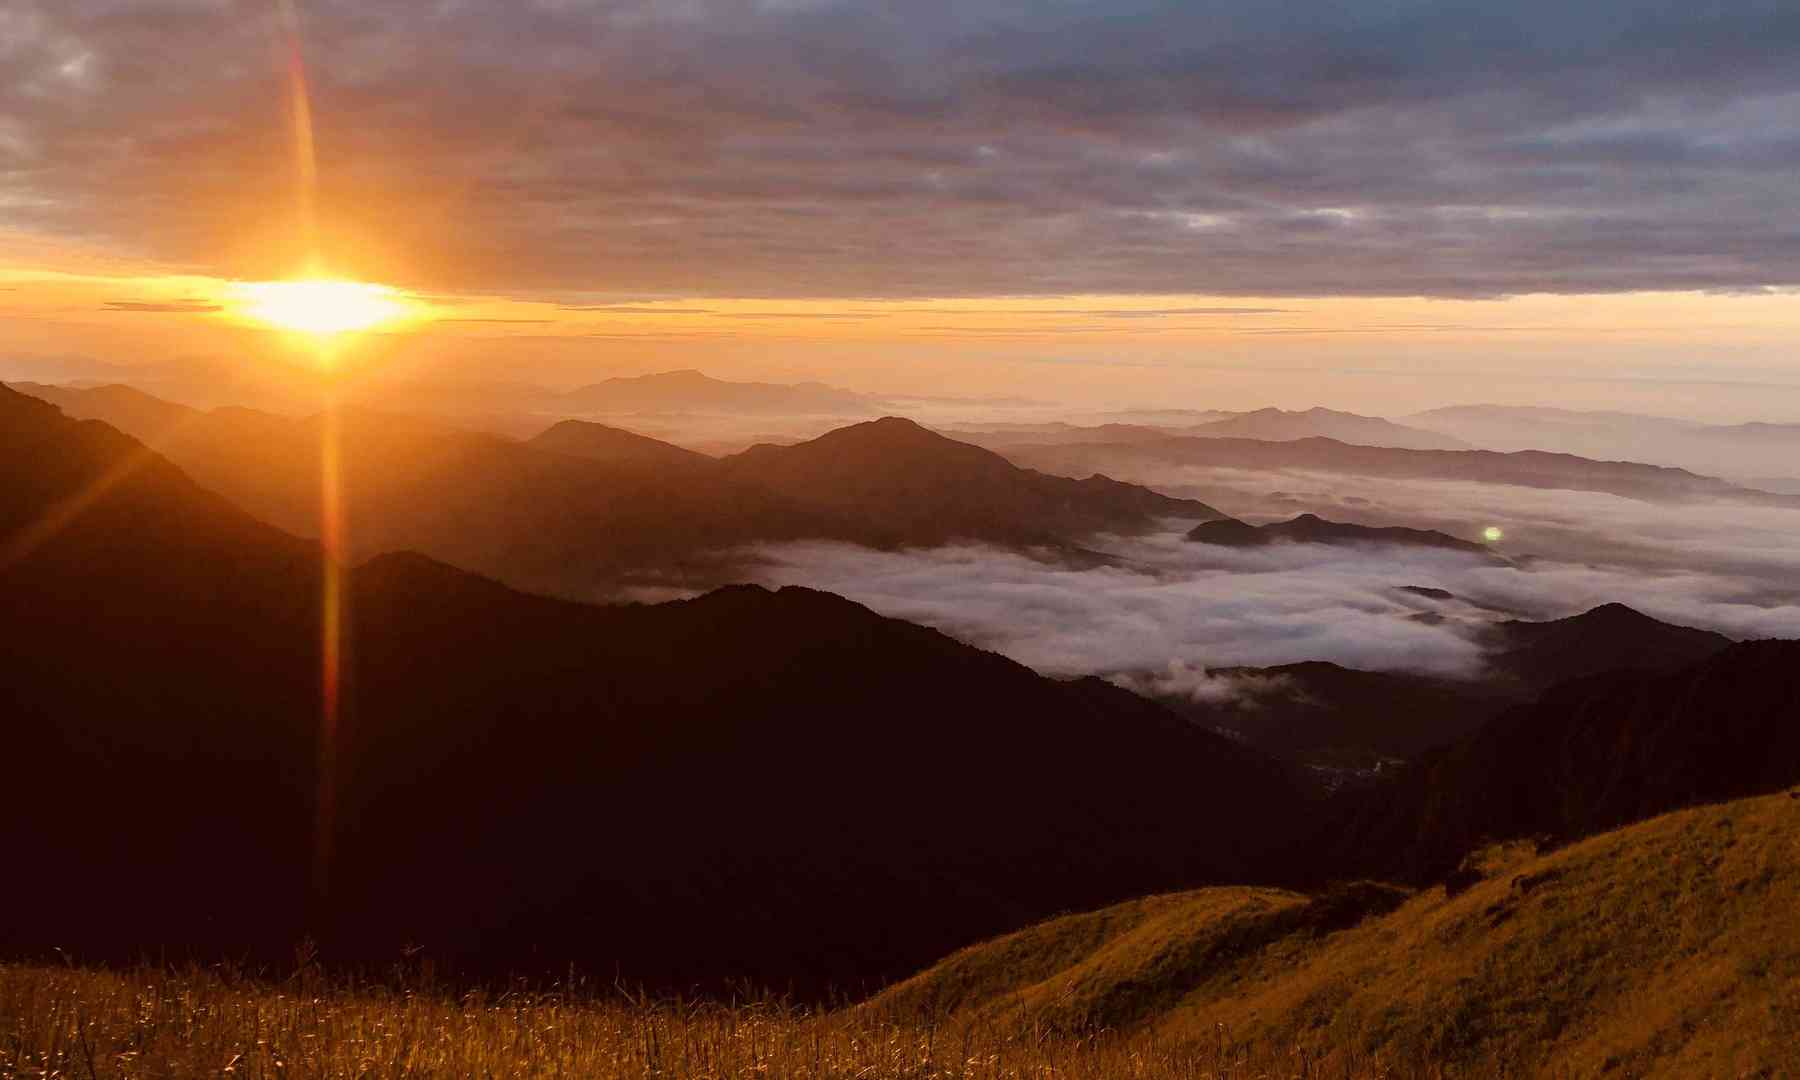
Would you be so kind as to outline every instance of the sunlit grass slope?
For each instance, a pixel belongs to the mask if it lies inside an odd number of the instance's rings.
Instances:
[[[1484,880],[1452,898],[1440,887],[1417,894],[1384,915],[1381,887],[1354,886],[1317,899],[1270,890],[1214,889],[1153,898],[1057,920],[959,953],[879,997],[870,1007],[891,1016],[924,1015],[1079,1032],[1111,1027],[1141,1030],[1171,1042],[1214,1038],[1434,1062],[1447,1067],[1506,1065],[1553,1075],[1800,1076],[1800,790],[1672,814],[1541,856],[1523,850],[1491,853]],[[1357,908],[1374,914],[1343,930]]]

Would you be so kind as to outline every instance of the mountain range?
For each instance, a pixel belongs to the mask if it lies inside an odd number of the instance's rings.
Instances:
[[[1444,434],[1484,448],[1505,451],[1535,449],[1564,452],[1595,458],[1620,459],[1680,467],[1725,476],[1757,487],[1749,478],[1768,477],[1778,482],[1800,480],[1800,423],[1709,424],[1688,420],[1618,412],[1580,411],[1541,407],[1470,405],[1429,410],[1403,418],[1406,424]]]
[[[1504,453],[1484,450],[1420,450],[1353,445],[1322,437],[1279,442],[1226,438],[1171,438],[1145,442],[1089,445],[1012,446],[1005,451],[1009,459],[1025,466],[1063,474],[1103,471],[1125,477],[1172,465],[1222,469],[1270,471],[1288,469],[1350,474],[1367,478],[1449,480],[1607,493],[1649,501],[1719,499],[1775,506],[1800,505],[1796,497],[1761,491],[1682,469],[1620,461],[1596,461],[1568,454],[1529,450]]]
[[[1618,604],[1607,604],[1568,618],[1539,622],[1512,619],[1486,624],[1477,634],[1486,651],[1484,669],[1478,677],[1455,678],[1400,671],[1363,671],[1319,660],[1268,667],[1221,667],[1208,672],[1212,679],[1234,690],[1229,696],[1214,698],[1167,695],[1156,698],[1195,722],[1303,768],[1316,785],[1329,789],[1362,785],[1391,775],[1400,764],[1466,737],[1510,707],[1531,703],[1552,686],[1600,677],[1666,674],[1709,659],[1734,644],[1716,633],[1665,623]]]
[[[528,595],[416,554],[391,554],[342,572],[345,665],[336,710],[323,709],[319,548],[258,522],[125,435],[0,388],[0,459],[19,480],[0,491],[0,589],[10,614],[0,662],[15,760],[31,762],[0,793],[0,842],[39,882],[10,901],[2,946],[12,951],[78,945],[84,956],[282,955],[308,931],[342,962],[376,962],[415,942],[465,973],[562,969],[569,962],[674,988],[742,979],[810,994],[875,985],[970,941],[1054,912],[1160,889],[1257,875],[1302,803],[1283,766],[1100,681],[1054,682],[1008,660],[818,591],[737,587],[662,606],[594,607]],[[1256,825],[1218,833],[1193,826],[1194,822],[1247,813]]]
[[[1301,411],[1266,408],[1244,412],[1214,411],[1182,416],[1182,423],[1106,423],[1090,426],[1061,423],[998,425],[963,424],[953,430],[958,438],[998,450],[1031,445],[1075,445],[1150,442],[1177,437],[1200,438],[1237,438],[1270,441],[1290,441],[1308,438],[1329,438],[1356,445],[1418,449],[1470,449],[1470,445],[1452,436],[1379,418],[1317,407]]]
[[[757,543],[823,538],[885,549],[968,540],[1032,549],[1075,550],[1093,533],[1143,531],[1168,518],[1202,520],[1223,516],[1211,507],[1095,476],[1077,480],[1017,468],[995,453],[945,438],[899,418],[860,423],[794,446],[764,446],[720,460],[602,425],[562,422],[524,443],[405,416],[345,410],[335,416],[351,554],[357,557],[413,549],[527,589],[583,598],[604,594],[633,577],[703,583],[729,577],[735,550]],[[324,418],[297,419],[241,409],[190,410],[120,387],[47,394],[72,416],[102,419],[144,440],[210,489],[220,492],[262,519],[298,535],[316,534],[319,520]]]

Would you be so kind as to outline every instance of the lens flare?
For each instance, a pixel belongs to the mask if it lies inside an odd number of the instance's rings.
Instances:
[[[1489,526],[1484,529],[1482,534],[1485,541],[1489,543],[1496,543],[1504,539],[1504,532],[1499,526]]]

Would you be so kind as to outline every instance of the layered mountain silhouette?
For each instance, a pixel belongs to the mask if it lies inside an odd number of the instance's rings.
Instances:
[[[1343,546],[1379,544],[1453,551],[1502,562],[1506,561],[1482,544],[1461,539],[1439,531],[1397,527],[1375,527],[1331,521],[1305,512],[1289,520],[1256,526],[1234,519],[1205,522],[1191,530],[1186,537],[1189,541],[1229,547],[1259,547],[1282,543],[1297,543]]]
[[[762,446],[733,458],[713,460],[599,425],[559,425],[529,444],[405,416],[345,410],[336,417],[352,556],[360,558],[391,550],[415,550],[527,589],[587,599],[634,575],[708,582],[731,576],[719,561],[746,544],[823,538],[883,548],[934,545],[953,539],[1045,548],[1075,547],[1094,532],[1129,532],[1151,527],[1167,517],[1201,520],[1222,516],[1210,507],[1095,476],[1080,481],[1019,469],[994,453],[948,439],[897,418],[859,424],[794,447]],[[318,531],[324,418],[295,419],[243,409],[180,412],[178,422],[147,424],[142,435],[200,482],[270,523],[304,536]],[[113,398],[70,390],[58,399],[72,414],[102,419],[132,433],[143,408],[113,409]]]
[[[528,445],[537,449],[615,464],[654,466],[698,466],[712,461],[708,456],[673,444],[617,428],[590,422],[570,420],[559,422],[529,441]]]
[[[1711,657],[1730,647],[1733,641],[1716,633],[1665,623],[1621,605],[1607,604],[1572,617],[1543,622],[1511,620],[1489,624],[1477,632],[1487,652],[1485,669],[1476,677],[1452,678],[1402,671],[1364,671],[1318,660],[1270,667],[1221,667],[1207,672],[1216,685],[1231,691],[1198,699],[1173,695],[1159,700],[1199,724],[1305,768],[1317,785],[1330,789],[1366,785],[1391,774],[1398,764],[1469,735],[1509,708],[1533,701],[1550,687],[1598,677],[1667,674]],[[1449,600],[1445,590],[1409,586],[1413,594]]]
[[[308,931],[338,960],[383,963],[412,943],[465,972],[559,971],[567,964],[672,988],[740,979],[807,992],[859,989],[915,969],[952,948],[1053,912],[1184,885],[1261,876],[1300,801],[1282,766],[1103,682],[1052,682],[1008,660],[818,591],[740,587],[661,606],[594,607],[533,596],[414,554],[386,555],[343,574],[345,665],[334,722],[321,709],[321,561],[317,547],[258,522],[125,435],[0,388],[0,458],[15,481],[0,489],[0,591],[11,614],[0,658],[16,772],[0,792],[0,843],[34,878],[10,900],[4,947],[103,956],[283,956]]]
[[[1598,461],[1567,454],[1528,450],[1506,453],[1482,450],[1420,450],[1354,445],[1326,438],[1273,441],[1226,438],[1171,438],[1162,440],[1102,445],[1066,445],[1007,448],[1009,461],[1055,473],[1070,474],[1104,470],[1126,476],[1167,465],[1254,470],[1299,469],[1374,478],[1437,479],[1607,493],[1649,501],[1719,499],[1777,506],[1800,505],[1795,497],[1756,490],[1681,469],[1623,461]]]
[[[1800,477],[1800,423],[1707,424],[1689,420],[1604,411],[1579,411],[1539,407],[1468,405],[1431,410],[1405,418],[1409,424],[1455,436],[1481,447],[1496,450],[1542,449],[1599,458],[1617,458],[1682,467],[1733,478],[1765,476],[1790,480]]]
[[[1471,449],[1469,444],[1451,436],[1378,418],[1317,407],[1302,411],[1292,411],[1270,408],[1235,414],[1227,418],[1185,429],[1179,434],[1204,438],[1238,438],[1271,441],[1288,441],[1311,438],[1327,438],[1354,445],[1428,450],[1454,450]]]
[[[1490,651],[1490,663],[1498,676],[1534,692],[1561,683],[1609,672],[1634,671],[1661,672],[1685,666],[1715,655],[1733,644],[1731,639],[1714,632],[1665,623],[1621,604],[1612,603],[1566,618],[1544,622],[1510,620],[1487,627],[1484,637]]]
[[[760,445],[721,462],[725,473],[733,479],[844,514],[856,521],[884,524],[901,532],[911,544],[932,544],[959,538],[992,539],[1021,544],[1050,544],[1059,536],[1079,536],[1163,518],[1214,519],[1223,515],[1198,501],[1169,498],[1148,489],[1095,475],[1081,481],[1017,468],[997,453],[946,438],[905,419],[890,417],[841,429],[804,443],[788,446]]]
[[[696,370],[681,370],[639,376],[614,378],[567,392],[555,399],[558,407],[569,412],[669,412],[848,413],[868,414],[878,409],[875,399],[818,383],[782,384],[726,381],[712,378]]]

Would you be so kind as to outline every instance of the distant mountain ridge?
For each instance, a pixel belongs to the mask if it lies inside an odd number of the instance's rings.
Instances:
[[[1243,438],[1267,441],[1289,441],[1308,438],[1328,438],[1355,445],[1427,450],[1452,450],[1471,449],[1470,445],[1458,438],[1380,418],[1316,407],[1302,411],[1288,411],[1276,408],[1264,408],[1182,430],[1179,435],[1206,438]]]
[[[1470,405],[1430,410],[1403,418],[1406,423],[1456,437],[1483,448],[1504,451],[1535,449],[1572,453],[1595,458],[1621,458],[1721,475],[1756,487],[1748,478],[1769,477],[1790,482],[1800,477],[1800,423],[1709,424],[1697,421],[1618,412],[1582,411],[1537,407]]]
[[[1241,439],[1173,438],[1139,443],[1071,446],[1008,447],[1007,458],[1026,466],[1058,473],[1104,470],[1129,477],[1134,470],[1151,464],[1258,470],[1301,469],[1378,478],[1439,479],[1609,493],[1649,501],[1720,499],[1774,506],[1800,506],[1800,498],[1760,491],[1682,469],[1623,461],[1597,461],[1566,454],[1529,450],[1505,453],[1485,450],[1415,450],[1351,445],[1331,439],[1311,438],[1282,442]]]
[[[577,413],[684,412],[707,411],[785,413],[870,413],[880,408],[878,399],[814,382],[791,384],[728,381],[712,378],[696,370],[691,369],[615,378],[556,395],[556,406]]]
[[[934,545],[956,540],[1045,548],[1077,548],[1092,533],[1147,530],[1169,517],[1196,521],[1223,516],[1209,506],[1098,477],[1076,480],[1019,469],[996,454],[937,435],[899,418],[854,425],[797,447],[768,446],[719,461],[615,428],[580,422],[560,423],[528,444],[407,417],[350,410],[341,414],[341,456],[355,556],[410,548],[527,589],[587,599],[637,574],[704,584],[732,576],[733,552],[750,545],[804,539],[833,540],[880,548]],[[73,415],[104,419],[144,438],[199,480],[272,524],[303,535],[318,530],[321,428],[318,418],[299,420],[241,409],[150,411],[136,397],[123,409],[114,398],[86,391],[62,391],[56,400]]]

